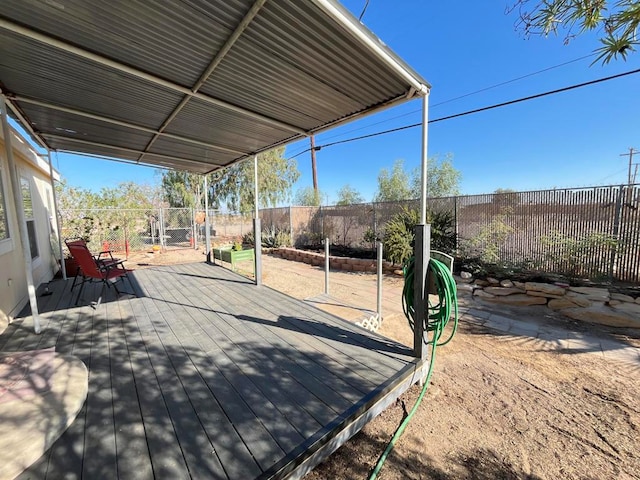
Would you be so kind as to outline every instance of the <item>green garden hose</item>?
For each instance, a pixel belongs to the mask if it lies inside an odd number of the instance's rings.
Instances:
[[[458,315],[457,292],[455,280],[447,267],[441,262],[432,258],[429,262],[428,273],[434,279],[438,300],[434,305],[428,299],[428,311],[425,316],[423,328],[426,344],[431,346],[430,362],[424,385],[414,405],[394,434],[371,474],[369,480],[376,479],[385,462],[387,457],[402,434],[417,410],[426,392],[432,376],[435,360],[436,348],[449,343],[457,331],[458,321]],[[403,310],[413,331],[415,327],[414,286],[415,260],[412,256],[405,266],[404,270],[405,282],[403,292]],[[451,317],[452,307],[454,312],[454,323],[449,337],[443,341],[439,341]],[[432,339],[428,340],[428,332],[432,332]]]

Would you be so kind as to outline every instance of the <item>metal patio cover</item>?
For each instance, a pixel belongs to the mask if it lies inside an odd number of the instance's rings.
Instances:
[[[0,85],[13,113],[45,148],[108,157],[205,174],[262,152],[428,92],[428,84],[346,10],[334,0],[122,0],[3,0],[0,4]]]

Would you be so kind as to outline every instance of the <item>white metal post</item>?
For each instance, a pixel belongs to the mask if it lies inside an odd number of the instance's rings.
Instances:
[[[39,334],[41,330],[39,314],[35,289],[32,271],[32,262],[29,242],[20,187],[16,165],[14,160],[11,142],[11,130],[8,122],[6,97],[0,93],[0,111],[6,152],[7,156],[9,173],[12,189],[14,204],[19,228],[18,235],[20,238],[23,252],[28,293],[29,301],[31,309],[35,333]]]
[[[204,176],[204,185],[205,207],[205,239],[206,247],[205,245],[206,261],[211,263],[211,248],[210,227],[209,216],[208,193],[208,181],[206,173]]]
[[[258,158],[256,154],[254,157],[254,206],[255,210],[254,215],[254,253],[255,251],[254,259],[255,263],[254,267],[255,277],[255,282],[258,287],[262,284],[261,244],[261,229],[259,213],[259,201],[258,172]]]
[[[383,242],[377,242],[377,299],[376,310],[378,317],[379,322],[383,321],[382,320],[382,296],[383,276],[382,278],[383,270]]]
[[[423,96],[423,103],[421,165],[421,195],[420,224],[415,227],[415,256],[414,299],[415,312],[414,325],[414,355],[422,359],[426,358],[427,352],[424,326],[428,313],[427,304],[428,293],[426,289],[428,265],[430,254],[430,226],[426,224],[427,178],[427,167],[428,159],[427,155],[428,137],[428,93]]]
[[[64,254],[62,242],[61,233],[60,217],[58,214],[58,209],[57,196],[55,188],[55,181],[53,173],[52,160],[51,154],[50,150],[47,150],[47,154],[49,165],[50,181],[52,189],[53,202],[54,212],[51,214],[55,217],[56,225],[56,229],[58,240],[58,245],[60,256],[61,269],[63,280],[67,281],[66,267],[64,259]]]
[[[329,274],[330,262],[329,258],[330,254],[330,249],[329,238],[324,238],[324,246],[325,260],[324,264],[325,278],[325,288],[324,293],[328,295],[329,293]]]

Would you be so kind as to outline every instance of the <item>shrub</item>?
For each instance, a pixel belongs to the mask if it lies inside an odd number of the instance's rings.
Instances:
[[[402,211],[394,216],[385,226],[385,232],[383,241],[384,245],[385,258],[395,263],[402,263],[408,259],[414,254],[415,236],[414,230],[419,221],[419,211],[405,207]],[[428,210],[427,215],[427,221],[431,226],[431,248],[450,254],[454,252],[456,244],[455,228],[453,214],[449,212],[436,212]]]
[[[274,226],[270,226],[261,231],[261,246],[265,248],[276,248],[288,246],[291,246],[291,236],[289,230],[285,228],[279,228]],[[255,241],[253,232],[249,232],[243,236],[243,243],[253,245]]]

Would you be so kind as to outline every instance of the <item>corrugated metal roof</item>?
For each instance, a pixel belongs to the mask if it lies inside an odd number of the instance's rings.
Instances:
[[[6,0],[0,4],[0,88],[48,147],[100,155],[112,155],[122,159],[201,172],[207,172],[385,106],[405,101],[428,89],[428,85],[334,0],[202,0],[151,2],[105,2],[98,0],[62,0],[40,1]]]

